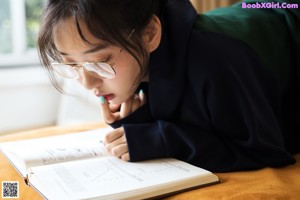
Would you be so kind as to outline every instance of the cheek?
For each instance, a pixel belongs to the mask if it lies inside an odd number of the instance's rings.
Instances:
[[[128,86],[128,85],[132,86],[137,79],[140,73],[140,69],[137,63],[138,62],[129,62],[125,65],[120,65],[120,66],[116,72],[117,72],[117,74],[116,79],[121,83]]]
[[[122,61],[124,62],[120,63],[120,67],[119,69],[121,74],[123,74],[130,80],[135,81],[140,73],[140,68],[138,63],[135,59],[134,57],[129,54],[126,54],[123,59]]]
[[[116,68],[116,76],[115,78],[111,80],[111,88],[115,94],[119,96],[121,98],[117,100],[123,101],[127,100],[134,93],[136,89],[135,83],[139,74],[140,70],[139,66],[138,66],[137,62],[134,61],[127,59],[127,62],[117,63],[119,64]]]

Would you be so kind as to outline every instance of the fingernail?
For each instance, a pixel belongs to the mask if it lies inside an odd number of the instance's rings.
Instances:
[[[102,96],[100,96],[100,100],[101,104],[104,104],[105,102],[105,98]]]
[[[142,88],[141,90],[140,88],[139,94],[143,94],[144,93]]]

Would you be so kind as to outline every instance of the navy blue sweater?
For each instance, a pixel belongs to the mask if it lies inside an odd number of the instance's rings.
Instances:
[[[149,159],[165,157],[174,157],[215,172],[221,172],[256,169],[268,166],[277,167],[294,163],[294,159],[284,146],[281,129],[281,112],[279,83],[275,76],[264,66],[258,57],[245,43],[227,36],[210,32],[195,30],[193,28],[197,15],[188,0],[170,0],[168,5],[164,9],[161,18],[163,31],[161,44],[158,49],[151,54],[149,66],[149,82],[141,85],[147,93],[148,103],[125,118],[111,124],[114,128],[124,126],[131,161],[139,161]]]

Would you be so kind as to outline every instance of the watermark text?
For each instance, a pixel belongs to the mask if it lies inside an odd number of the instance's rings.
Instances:
[[[242,8],[247,9],[275,9],[273,8],[282,9],[297,9],[299,8],[299,4],[295,3],[294,4],[283,2],[284,3],[276,2],[263,2],[249,3],[243,2],[242,4]]]

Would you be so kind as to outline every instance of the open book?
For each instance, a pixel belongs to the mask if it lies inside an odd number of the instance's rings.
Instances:
[[[106,133],[112,129],[109,128],[102,128],[78,133],[34,139],[0,143],[0,147],[3,153],[24,178],[28,184],[37,190],[45,199],[106,199],[143,199],[167,195],[178,192],[219,182],[219,180],[217,176],[208,171],[173,158],[159,159],[140,162],[126,162],[110,155],[105,151],[104,146],[101,142]]]

